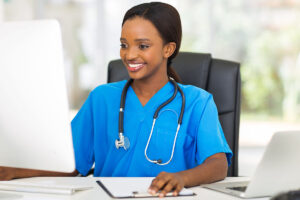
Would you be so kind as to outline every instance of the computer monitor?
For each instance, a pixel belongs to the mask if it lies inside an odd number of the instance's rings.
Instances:
[[[67,172],[75,171],[75,164],[72,139],[68,106],[66,86],[63,63],[63,52],[60,27],[58,22],[54,20],[35,20],[37,21],[15,22],[10,22],[0,23],[0,166]]]

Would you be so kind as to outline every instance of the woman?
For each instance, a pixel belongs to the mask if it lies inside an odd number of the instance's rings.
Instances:
[[[225,178],[232,153],[226,141],[218,119],[217,109],[213,101],[212,95],[197,87],[178,84],[174,81],[180,82],[179,78],[171,67],[172,60],[177,54],[180,47],[182,31],[180,17],[176,9],[165,3],[154,2],[141,4],[128,10],[123,19],[121,36],[120,40],[121,44],[120,55],[131,79],[109,84],[101,85],[91,92],[88,98],[72,122],[72,130],[76,162],[76,171],[71,174],[19,169],[1,168],[9,171],[7,179],[34,176],[57,176],[82,174],[86,175],[94,164],[94,176],[156,176],[149,188],[151,195],[159,192],[161,197],[172,190],[175,197],[183,187],[189,187],[220,180]],[[121,99],[124,106],[120,107]],[[163,104],[170,99],[169,103]]]

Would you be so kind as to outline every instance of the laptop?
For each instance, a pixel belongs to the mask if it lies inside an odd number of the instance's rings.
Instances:
[[[239,182],[217,183],[205,185],[203,186],[207,188],[225,193],[243,198],[263,197],[276,195],[281,192],[287,192],[285,191],[300,189],[300,155],[300,131],[288,131],[284,132],[278,132],[274,134],[266,149],[262,158],[250,182]]]
[[[42,170],[66,172],[72,172],[75,168],[74,156],[69,113],[63,62],[63,52],[61,34],[59,23],[54,20],[35,20],[37,21],[9,22],[0,23],[0,134],[0,166],[35,169]]]

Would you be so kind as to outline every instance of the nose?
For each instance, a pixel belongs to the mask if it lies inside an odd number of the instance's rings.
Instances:
[[[138,56],[138,51],[134,48],[128,48],[125,54],[126,60],[133,60],[137,58]]]

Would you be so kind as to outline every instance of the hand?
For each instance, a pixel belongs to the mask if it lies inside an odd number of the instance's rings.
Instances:
[[[173,191],[173,196],[177,196],[182,189],[185,185],[182,175],[181,175],[178,173],[173,173],[161,172],[152,182],[148,190],[149,193],[153,195],[160,191],[159,197],[163,197],[167,195],[166,194],[172,191]]]
[[[0,181],[5,181],[14,179],[15,171],[16,169],[15,168],[5,167],[0,166]]]

